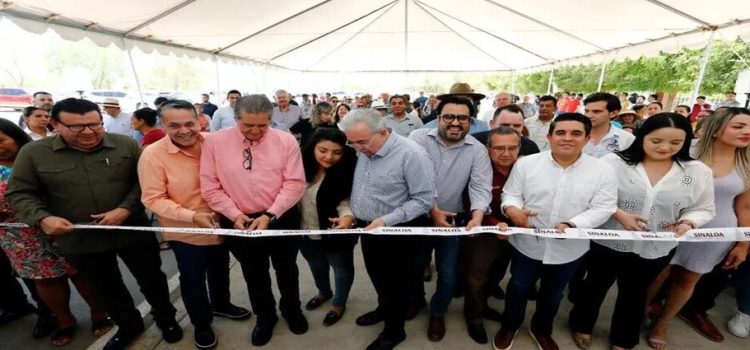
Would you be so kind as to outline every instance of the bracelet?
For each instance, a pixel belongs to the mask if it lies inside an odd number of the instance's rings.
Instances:
[[[682,219],[684,220],[679,220],[676,224],[676,226],[683,224],[687,225],[691,227],[691,229],[696,229],[695,225],[692,221],[686,220]]]

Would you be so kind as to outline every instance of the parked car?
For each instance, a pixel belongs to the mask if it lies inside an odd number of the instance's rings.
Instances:
[[[12,108],[18,111],[28,106],[33,105],[33,98],[31,94],[27,93],[24,89],[18,88],[4,88],[0,87],[0,107]]]

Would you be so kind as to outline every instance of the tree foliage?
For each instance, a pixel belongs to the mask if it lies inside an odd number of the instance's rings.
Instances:
[[[683,48],[675,53],[662,53],[653,57],[642,57],[608,62],[606,66],[603,89],[607,91],[660,91],[674,93],[691,91],[699,73],[700,63],[704,50],[700,48],[696,49]],[[708,95],[721,93],[733,90],[739,72],[750,68],[750,44],[737,39],[737,41],[714,41],[701,88],[700,93]],[[586,92],[596,91],[602,66],[591,64],[555,67],[553,82],[559,91]],[[548,87],[550,70],[524,74],[516,77],[516,91],[525,92],[546,93]],[[491,76],[484,79],[484,84],[493,91],[506,90],[510,89],[510,74]]]

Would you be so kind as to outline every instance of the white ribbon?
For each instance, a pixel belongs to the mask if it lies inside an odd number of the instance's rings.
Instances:
[[[658,232],[570,228],[562,232],[552,229],[535,229],[511,227],[504,231],[495,226],[480,226],[468,231],[461,227],[451,228],[427,227],[381,227],[370,230],[358,229],[302,230],[258,230],[254,231],[230,229],[157,227],[115,226],[84,225],[73,225],[74,229],[121,230],[193,234],[220,235],[246,237],[266,237],[312,235],[368,234],[383,235],[414,235],[437,236],[463,236],[481,233],[489,233],[507,236],[519,234],[550,238],[565,239],[627,240],[656,241],[703,242],[750,241],[750,227],[730,228],[711,228],[690,230],[684,235],[677,238],[673,232]],[[11,227],[22,228],[30,226],[20,223],[0,223],[0,227]]]

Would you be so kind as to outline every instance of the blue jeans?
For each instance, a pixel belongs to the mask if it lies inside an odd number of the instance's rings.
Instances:
[[[213,309],[222,309],[230,304],[229,279],[229,253],[226,245],[194,245],[178,241],[170,241],[170,246],[174,253],[177,262],[180,275],[180,281],[181,295],[192,324],[197,328],[207,328],[213,320]],[[208,291],[206,286],[208,281]]]
[[[457,236],[426,236],[423,241],[423,250],[420,264],[417,269],[417,286],[413,302],[417,302],[424,297],[424,289],[423,274],[430,259],[433,248],[435,249],[435,262],[437,274],[437,280],[436,289],[430,304],[432,316],[442,316],[446,314],[449,305],[453,297],[458,281],[458,262],[460,254],[461,241],[461,237]]]
[[[509,282],[502,322],[503,329],[514,332],[520,328],[524,321],[528,298],[537,281],[541,279],[541,283],[536,303],[536,310],[531,321],[531,330],[537,334],[544,335],[552,335],[553,321],[558,311],[565,287],[573,277],[582,260],[581,258],[565,264],[552,265],[544,264],[540,261],[529,258],[514,248],[512,248],[511,273],[511,278]]]
[[[745,314],[750,314],[750,262],[746,261],[738,267],[735,273],[736,291],[736,295],[737,307],[739,311]]]
[[[339,307],[345,307],[354,279],[353,249],[333,250],[328,250],[324,249],[322,240],[313,240],[305,237],[301,247],[301,253],[307,261],[310,267],[316,287],[321,295],[329,295],[333,294],[332,305]],[[335,285],[335,293],[331,290],[330,277],[330,268],[333,268]]]

